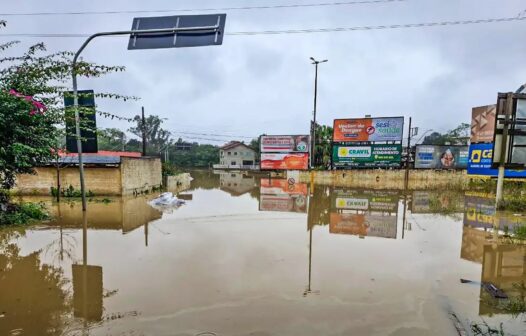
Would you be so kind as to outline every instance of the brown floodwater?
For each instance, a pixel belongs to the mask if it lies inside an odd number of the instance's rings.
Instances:
[[[49,198],[28,198],[46,203],[54,220],[29,227],[0,229],[0,335],[304,335],[477,335],[475,325],[485,330],[484,323],[512,335],[526,335],[525,314],[526,248],[505,237],[518,224],[526,223],[526,218],[518,214],[496,214],[491,195],[476,192],[426,191],[363,190],[303,184],[239,173],[194,172],[191,188],[178,195],[187,202],[179,208],[158,210],[146,203],[155,196],[89,202],[87,216],[83,218],[79,203],[66,200],[58,204]],[[494,298],[504,293],[507,298]]]

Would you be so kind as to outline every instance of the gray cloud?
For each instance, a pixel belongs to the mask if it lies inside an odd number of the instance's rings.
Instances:
[[[369,113],[375,116],[412,116],[415,124],[423,129],[430,128],[442,131],[469,120],[471,107],[495,102],[497,91],[514,90],[526,80],[526,70],[523,66],[526,46],[520,37],[526,29],[526,22],[446,27],[295,35],[225,36],[224,45],[217,47],[145,51],[126,51],[126,38],[107,38],[93,42],[84,53],[85,59],[106,64],[123,64],[129,71],[98,80],[81,79],[81,87],[140,96],[141,101],[122,103],[100,101],[101,109],[121,115],[135,115],[143,104],[148,112],[167,118],[166,126],[173,131],[197,131],[245,135],[257,135],[263,133],[308,133],[312,104],[314,70],[308,57],[328,58],[329,62],[320,66],[318,118],[322,123],[331,124],[334,118],[359,117]],[[227,31],[268,30],[295,28],[342,27],[515,16],[526,7],[525,1],[469,0],[410,0],[398,4],[346,6],[277,10],[232,11],[227,13]],[[80,33],[129,28],[133,15],[102,16],[18,17],[7,18],[9,25],[5,33],[65,32]],[[185,8],[247,5],[244,1],[181,1],[176,4],[159,1],[72,2],[64,0],[45,5],[45,10],[144,9],[175,7]],[[43,11],[42,1],[30,0],[22,3],[9,2],[2,5],[2,12]],[[82,43],[82,39],[45,39],[50,50],[74,50]],[[126,123],[102,119],[99,126],[129,128]],[[15,51],[20,52],[31,43],[40,39],[25,39]],[[260,4],[273,4],[279,2],[266,0]],[[291,0],[278,3],[299,3]]]

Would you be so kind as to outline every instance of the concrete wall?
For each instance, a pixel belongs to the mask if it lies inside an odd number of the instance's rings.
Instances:
[[[91,191],[97,195],[120,195],[121,191],[121,173],[118,166],[112,167],[85,167],[85,173],[86,189]],[[51,195],[51,187],[57,187],[57,171],[55,167],[35,167],[36,175],[31,175],[25,174],[17,176],[16,186],[13,191],[17,194],[26,195]],[[67,167],[60,170],[61,188],[67,188],[71,185],[76,189],[80,189],[80,180],[78,167]]]
[[[311,183],[311,173],[315,183],[320,184],[338,186],[344,186],[356,188],[377,189],[404,189],[405,170],[368,170],[351,170],[300,172],[300,182]],[[469,177],[465,170],[452,170],[448,171],[444,170],[416,170],[414,169],[409,171],[409,183],[408,188],[412,190],[431,189],[436,189],[440,188],[449,189],[466,189],[469,182]]]
[[[189,189],[190,185],[192,179],[190,174],[188,173],[184,173],[173,176],[166,176],[166,190],[177,193],[184,190]]]
[[[160,158],[146,157],[138,158],[121,157],[121,183],[122,187],[121,192],[122,195],[130,195],[143,192],[150,191],[154,188],[159,188],[162,184],[162,167]]]

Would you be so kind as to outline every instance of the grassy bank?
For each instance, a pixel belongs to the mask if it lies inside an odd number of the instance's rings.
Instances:
[[[23,203],[19,204],[9,204],[5,205],[5,209],[0,212],[0,225],[23,225],[31,223],[35,221],[39,221],[44,220],[49,218],[49,216],[45,209],[44,205],[40,203]]]

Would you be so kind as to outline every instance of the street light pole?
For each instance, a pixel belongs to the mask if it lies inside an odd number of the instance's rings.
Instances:
[[[188,27],[177,28],[143,29],[120,31],[100,32],[89,36],[81,46],[74,56],[72,63],[73,100],[74,102],[73,106],[75,115],[75,124],[77,143],[77,147],[79,163],[79,170],[82,201],[82,210],[86,211],[87,206],[86,201],[84,169],[82,154],[82,147],[80,127],[80,118],[78,108],[77,68],[77,62],[80,55],[89,43],[95,38],[101,36],[105,36],[128,35],[132,34],[136,35],[141,34],[145,35],[154,34],[188,32],[219,32],[219,24],[212,26]]]
[[[315,159],[316,133],[316,123],[317,101],[317,90],[318,70],[318,66],[320,63],[324,63],[328,61],[327,59],[320,61],[315,60],[312,56],[310,58],[312,62],[315,66],[315,76],[314,95],[313,118],[313,124],[311,138],[312,146],[310,158],[310,164],[311,168],[314,168],[315,163],[314,159]]]

